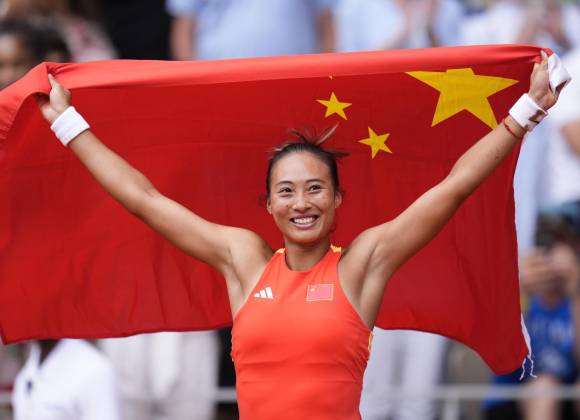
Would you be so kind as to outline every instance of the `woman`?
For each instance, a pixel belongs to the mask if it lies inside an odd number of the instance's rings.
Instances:
[[[445,180],[427,192],[395,219],[362,232],[343,252],[331,246],[329,238],[336,210],[342,202],[335,155],[310,142],[289,143],[276,150],[270,162],[267,177],[267,208],[284,237],[285,249],[275,252],[255,233],[242,229],[214,224],[205,220],[158,192],[144,176],[101,143],[88,129],[88,125],[70,105],[70,93],[50,75],[51,91],[49,97],[39,97],[39,104],[44,116],[63,143],[67,144],[106,190],[126,208],[186,253],[218,269],[225,277],[234,322],[232,355],[236,366],[239,410],[242,418],[262,419],[283,418],[307,418],[360,419],[358,408],[363,374],[369,352],[371,333],[387,281],[397,268],[433,238],[463,201],[505,157],[538,117],[555,103],[556,98],[548,86],[547,58],[545,54],[532,73],[530,92],[511,109],[518,122],[511,117],[483,138],[461,157]]]

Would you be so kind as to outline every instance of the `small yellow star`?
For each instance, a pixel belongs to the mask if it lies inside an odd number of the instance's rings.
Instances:
[[[317,99],[317,103],[318,102],[326,107],[325,117],[328,117],[334,114],[337,114],[344,119],[347,120],[346,114],[343,110],[352,105],[351,103],[341,102],[338,100],[334,92],[332,92],[329,100],[325,100]]]
[[[359,140],[360,143],[367,145],[371,147],[371,153],[373,160],[377,154],[380,150],[392,154],[392,152],[389,148],[385,143],[390,134],[388,133],[381,135],[377,135],[371,127],[368,127],[369,137],[365,139]]]
[[[518,82],[512,79],[481,75],[476,75],[470,67],[460,69],[449,69],[445,72],[432,72],[422,71],[408,72],[409,75],[419,80],[440,92],[436,110],[431,124],[434,126],[464,110],[469,112],[493,129],[497,126],[497,121],[488,99],[492,95]]]

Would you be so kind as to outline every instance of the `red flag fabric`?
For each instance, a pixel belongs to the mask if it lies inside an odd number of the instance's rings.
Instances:
[[[0,330],[6,343],[35,338],[124,336],[143,332],[212,329],[232,323],[224,281],[212,269],[182,254],[118,205],[101,189],[70,151],[60,145],[42,119],[32,94],[48,91],[47,71],[72,91],[74,106],[89,120],[96,135],[149,177],[159,190],[213,222],[249,228],[263,236],[274,248],[282,246],[282,240],[259,198],[263,196],[267,151],[288,137],[287,128],[310,127],[319,131],[339,122],[339,127],[329,146],[348,150],[351,155],[343,161],[341,177],[346,196],[338,215],[332,243],[345,246],[362,230],[395,217],[417,197],[445,177],[460,154],[499,122],[517,98],[529,88],[529,76],[539,48],[523,46],[496,46],[284,57],[207,62],[108,61],[79,64],[42,64],[0,94]],[[417,329],[442,334],[460,341],[475,349],[493,370],[501,374],[519,367],[528,350],[521,332],[512,181],[518,150],[514,151],[487,181],[468,199],[438,237],[410,261],[388,283],[377,325],[383,328]]]

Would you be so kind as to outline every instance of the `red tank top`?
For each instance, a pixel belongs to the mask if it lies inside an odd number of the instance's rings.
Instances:
[[[372,334],[345,296],[339,282],[337,266],[340,258],[340,248],[332,247],[322,259],[308,271],[292,271],[287,267],[283,250],[274,254],[247,301],[235,317],[232,332],[232,354],[237,376],[237,395],[240,419],[245,420],[323,419],[344,420],[360,419],[359,408],[363,374],[367,363]]]

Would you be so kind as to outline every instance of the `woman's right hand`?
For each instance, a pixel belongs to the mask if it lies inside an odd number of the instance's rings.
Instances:
[[[44,118],[51,124],[71,105],[71,92],[63,86],[50,74],[48,74],[48,79],[51,85],[51,90],[49,95],[43,94],[37,94],[36,97],[37,102]]]

